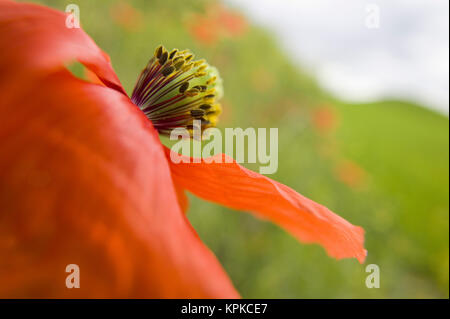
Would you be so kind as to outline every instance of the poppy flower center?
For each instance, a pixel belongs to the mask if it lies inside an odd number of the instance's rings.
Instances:
[[[202,130],[216,125],[218,116],[221,112],[221,106],[216,102],[223,93],[221,80],[217,69],[211,66],[204,60],[193,61],[194,55],[188,50],[180,51],[176,49],[168,52],[163,46],[159,46],[145,68],[141,73],[134,88],[131,99],[145,114],[152,122],[154,126],[161,134],[168,135],[175,128],[186,128],[192,134],[195,123],[201,123]]]

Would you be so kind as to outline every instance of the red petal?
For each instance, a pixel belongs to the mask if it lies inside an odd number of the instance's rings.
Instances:
[[[187,197],[184,189],[180,187],[176,184],[174,184],[174,185],[176,192],[179,206],[184,213],[186,213],[189,207],[189,200]]]
[[[319,243],[325,248],[329,255],[338,259],[342,258],[355,257],[362,263],[366,255],[366,251],[363,246],[364,232],[362,228],[354,226],[325,207],[308,199],[286,186],[245,168],[235,163],[226,163],[226,155],[222,154],[215,156],[222,163],[193,163],[192,159],[178,164],[173,163],[170,159],[170,150],[166,148],[166,156],[169,162],[174,183],[183,188],[204,199],[216,202],[234,209],[252,211],[256,216],[268,219],[284,228],[301,241],[309,243]]]
[[[9,62],[2,67],[9,68],[14,68],[16,72],[24,71],[30,74],[35,70],[52,69],[76,60],[83,64],[91,70],[108,86],[126,94],[111,66],[109,56],[101,50],[87,34],[80,28],[66,28],[66,21],[67,17],[64,13],[42,6],[31,4],[18,3],[11,1],[1,1],[0,6],[0,47],[5,49],[0,54],[0,60]]]
[[[168,165],[156,132],[141,111],[124,95],[110,88],[81,81],[62,68],[63,59],[70,55],[71,49],[78,48],[77,58],[85,62],[94,56],[90,53],[101,51],[78,41],[83,36],[64,39],[60,14],[35,6],[0,1],[0,90],[2,94],[0,107],[0,297],[165,297],[180,298],[239,297],[214,255],[202,243],[179,208]],[[80,288],[67,289],[65,282],[68,275],[65,271],[68,264],[77,264],[80,268]],[[20,72],[16,74],[11,66],[20,63],[32,65],[29,75],[19,64]],[[94,58],[100,64],[91,66],[95,70],[108,70],[108,65]],[[52,62],[52,70],[37,62],[40,58]],[[6,46],[12,38],[11,34],[25,37]],[[24,60],[33,57],[22,50],[38,54],[35,61]],[[28,17],[33,17],[34,24],[28,24]],[[50,40],[54,35],[58,40]]]

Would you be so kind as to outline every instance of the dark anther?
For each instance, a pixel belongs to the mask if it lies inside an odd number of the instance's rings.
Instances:
[[[167,76],[171,74],[175,70],[174,66],[167,66],[163,68],[161,72],[164,75],[162,76]]]
[[[186,82],[182,83],[179,89],[180,94],[181,93],[184,93],[189,87],[189,82]]]

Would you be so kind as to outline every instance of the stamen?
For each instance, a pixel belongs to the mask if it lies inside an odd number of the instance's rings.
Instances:
[[[220,78],[217,69],[211,66],[204,60],[193,61],[194,55],[188,50],[180,51],[176,48],[169,52],[162,46],[159,46],[145,68],[141,73],[134,88],[131,99],[145,114],[151,121],[160,134],[169,135],[172,130],[179,127],[186,128],[191,134],[195,123],[200,122],[202,130],[216,125],[218,117],[221,112],[221,106],[215,101],[220,98],[223,91]]]

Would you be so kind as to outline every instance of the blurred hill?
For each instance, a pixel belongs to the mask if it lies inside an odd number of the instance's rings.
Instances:
[[[225,85],[224,112],[219,127],[279,127],[279,170],[272,177],[328,207],[354,224],[364,227],[366,231],[366,247],[369,253],[366,264],[378,264],[381,270],[381,289],[368,289],[365,285],[365,267],[354,260],[337,261],[326,256],[323,249],[315,245],[302,245],[276,226],[256,219],[247,214],[233,211],[192,197],[189,217],[200,236],[219,258],[244,298],[449,298],[449,255],[449,122],[447,118],[419,106],[396,101],[381,101],[366,105],[347,105],[320,89],[312,76],[295,67],[288,56],[280,50],[270,32],[250,25],[242,15],[214,1],[193,0],[187,1],[164,0],[140,1],[80,1],[81,25],[101,48],[111,56],[113,67],[130,94],[138,75],[160,43],[169,48],[189,48],[220,70]],[[65,9],[65,3],[50,0],[40,2],[61,10]]]

